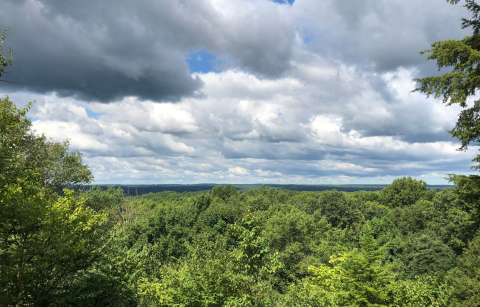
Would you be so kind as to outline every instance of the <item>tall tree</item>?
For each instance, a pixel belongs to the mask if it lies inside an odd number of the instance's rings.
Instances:
[[[448,105],[459,104],[463,109],[459,115],[456,125],[449,133],[460,140],[461,144],[459,150],[466,151],[469,145],[480,145],[480,99],[475,100],[471,103],[467,103],[467,99],[473,97],[480,88],[480,5],[474,0],[466,0],[465,7],[473,14],[471,19],[462,18],[461,28],[472,28],[473,34],[460,40],[452,40],[440,41],[433,43],[430,49],[421,52],[421,54],[429,53],[428,60],[436,60],[438,68],[452,67],[451,71],[442,75],[415,79],[421,85],[413,91],[423,92],[428,96],[432,95],[436,98],[443,97],[443,102]],[[471,208],[474,226],[468,236],[472,237],[480,226],[480,202],[478,198],[478,191],[480,191],[480,176],[476,175],[465,176],[459,175],[453,175],[448,179],[456,185],[455,190],[459,200],[466,203]],[[480,169],[480,153],[472,161],[477,163],[471,168]],[[461,0],[446,0],[452,4],[457,4]]]
[[[469,145],[477,145],[480,140],[480,100],[475,100],[472,106],[467,103],[467,99],[475,95],[480,86],[480,10],[480,6],[473,0],[466,0],[465,6],[472,14],[472,19],[463,18],[461,28],[472,28],[473,32],[471,36],[467,36],[461,40],[451,40],[439,41],[432,44],[430,49],[421,52],[421,54],[429,53],[428,60],[435,60],[439,69],[449,67],[453,70],[442,75],[416,79],[420,86],[414,90],[424,93],[428,96],[432,95],[436,98],[443,97],[443,102],[448,105],[459,104],[463,109],[459,115],[456,125],[449,133],[460,140],[462,145],[459,149],[465,151]],[[477,164],[472,168],[480,169],[480,155],[473,159]],[[452,4],[457,4],[461,0],[446,0]]]
[[[0,306],[21,306],[31,304],[39,306],[52,305],[59,301],[58,294],[64,291],[77,273],[90,267],[99,254],[103,242],[105,214],[98,214],[67,190],[64,196],[60,196],[44,181],[45,173],[56,164],[38,152],[38,138],[29,129],[31,124],[26,115],[27,109],[18,109],[7,97],[0,100]]]

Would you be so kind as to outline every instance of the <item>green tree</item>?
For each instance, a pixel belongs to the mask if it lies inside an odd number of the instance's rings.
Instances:
[[[437,193],[433,201],[435,214],[432,220],[427,221],[428,229],[437,235],[446,244],[454,250],[459,256],[475,233],[475,217],[473,213],[477,212],[472,207],[471,201],[477,202],[474,191],[469,191],[468,186],[465,186],[458,182],[453,189],[444,189]],[[462,176],[466,179],[468,178],[467,183],[471,183],[470,177]],[[461,179],[461,175],[458,179]]]
[[[405,276],[412,279],[416,276],[422,275],[437,276],[443,277],[448,271],[454,267],[455,263],[455,255],[453,250],[432,234],[427,233],[417,236],[413,236],[408,239],[406,243],[405,249],[400,257],[405,265]]]
[[[90,208],[82,206],[70,191],[66,190],[65,196],[57,199],[45,199],[37,204],[39,210],[30,210],[30,214],[39,213],[35,218],[38,222],[33,225],[29,223],[35,229],[25,229],[22,224],[12,225],[3,232],[0,241],[0,276],[3,302],[7,305],[52,305],[61,300],[61,294],[79,271],[89,267],[98,256],[100,246],[102,242],[101,225],[106,219],[106,215],[95,214]],[[26,203],[33,199],[26,199]],[[23,209],[32,209],[27,207]]]
[[[411,205],[403,207],[398,207],[391,210],[388,215],[390,219],[394,222],[400,231],[405,234],[409,233],[413,233],[417,232],[426,228],[429,221],[433,218],[436,213],[433,203],[422,199]]]
[[[480,86],[480,68],[478,64],[480,60],[480,6],[473,0],[466,0],[466,7],[473,15],[472,19],[462,18],[462,28],[472,28],[473,32],[471,36],[467,36],[461,40],[451,40],[439,41],[432,44],[430,49],[421,52],[421,54],[429,53],[428,60],[435,60],[439,69],[448,67],[452,67],[452,71],[446,73],[440,76],[433,76],[414,80],[420,84],[414,91],[425,93],[428,98],[431,94],[436,98],[443,97],[443,102],[448,105],[459,104],[463,109],[459,115],[456,125],[449,133],[460,140],[462,145],[459,149],[465,151],[471,143],[478,144],[480,137],[480,100],[474,101],[473,105],[467,105],[467,99],[475,95]],[[472,160],[478,163],[473,168],[480,169],[480,155]],[[461,0],[447,0],[448,3],[457,4]]]
[[[463,306],[468,307],[478,306],[480,301],[480,236],[476,236],[471,242],[458,262],[458,266],[449,273],[449,278],[451,281],[453,288],[452,298],[453,302],[450,306],[457,307]]]
[[[211,193],[212,197],[218,197],[225,201],[229,198],[234,197],[238,195],[238,193],[235,187],[231,185],[228,185],[224,186],[217,186],[213,188],[212,187]]]
[[[371,220],[368,223],[372,230],[372,233],[376,240],[380,245],[384,245],[388,243],[392,240],[399,235],[399,230],[391,220],[386,216],[380,219],[375,217]]]
[[[382,265],[383,251],[378,245],[368,224],[363,227],[363,231],[360,241],[361,249],[331,257],[330,264],[334,267],[323,265],[319,267],[311,267],[310,270],[314,277],[311,278],[312,289],[318,291],[323,292],[326,299],[323,304],[326,306],[386,306],[388,303],[389,286],[391,279],[385,267]]]
[[[214,242],[204,233],[197,236],[192,244],[187,244],[189,252],[187,256],[176,262],[159,267],[159,274],[141,280],[139,286],[142,297],[146,306],[274,306],[270,301],[275,299],[276,294],[272,289],[268,277],[273,274],[281,265],[278,260],[278,254],[270,251],[266,240],[262,234],[262,230],[257,221],[248,211],[240,221],[236,222],[231,228],[236,238],[236,246],[232,248],[224,237],[218,237]]]
[[[328,221],[332,226],[341,228],[350,227],[356,228],[362,224],[364,220],[364,217],[361,211],[364,206],[359,200],[346,197],[346,193],[334,190],[332,191],[325,191],[321,193],[319,200],[319,206],[321,211],[321,215],[326,217]]]
[[[106,219],[106,214],[98,214],[84,204],[72,191],[64,190],[65,195],[61,197],[44,182],[44,174],[50,165],[48,159],[38,153],[36,145],[38,138],[30,130],[31,123],[26,116],[29,106],[19,110],[7,97],[0,100],[0,301],[1,305],[55,305],[60,295],[79,271],[89,268],[98,256],[99,250],[103,243],[103,236],[106,229],[102,226]]]
[[[399,207],[403,207],[411,205],[423,198],[426,197],[427,187],[427,183],[421,180],[416,180],[410,177],[402,177],[404,178],[395,179],[392,184],[384,188],[380,193],[380,201],[382,204],[392,208]]]
[[[392,300],[391,307],[413,307],[411,306],[420,307],[445,307],[450,306],[449,301],[450,297],[449,292],[449,288],[447,283],[440,283],[435,277],[429,276],[421,277],[411,280],[399,281],[391,284],[391,292]]]
[[[56,191],[60,191],[63,189],[68,187],[77,189],[86,184],[90,183],[93,178],[93,176],[88,166],[83,164],[81,152],[69,152],[69,144],[68,139],[62,142],[58,142],[48,139],[43,135],[34,137],[33,143],[30,147],[30,155],[37,155],[38,158],[44,161],[42,176],[44,185]]]

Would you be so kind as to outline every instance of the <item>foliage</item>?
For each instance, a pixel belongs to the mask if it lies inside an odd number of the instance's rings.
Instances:
[[[424,233],[417,236],[408,237],[405,248],[401,258],[405,265],[405,271],[404,273],[406,277],[412,279],[416,276],[422,275],[435,276],[439,276],[443,277],[448,271],[454,267],[455,255],[452,249],[435,237],[435,235],[431,233]]]
[[[412,233],[417,232],[423,230],[428,227],[428,222],[435,216],[436,212],[433,203],[426,200],[420,200],[415,203],[409,206],[395,208],[389,212],[388,217],[398,225],[399,230],[404,234]]]
[[[469,208],[470,205],[467,200],[463,200],[462,193],[459,193],[461,189],[459,184],[456,184],[455,189],[445,189],[436,194],[433,202],[435,214],[430,221],[427,221],[428,229],[437,235],[446,244],[454,250],[457,254],[461,254],[463,250],[468,244],[475,232],[475,216]],[[469,198],[469,192],[465,195]]]
[[[338,255],[332,256],[329,262],[332,267],[325,265],[318,267],[311,267],[310,270],[313,276],[310,281],[313,286],[313,289],[317,289],[324,293],[327,299],[326,304],[334,306],[386,306],[388,299],[388,287],[391,279],[381,262],[383,254],[382,250],[378,247],[377,243],[373,237],[370,227],[366,224],[360,239],[361,249]]]
[[[30,132],[30,121],[25,117],[29,106],[20,111],[7,97],[0,100],[0,274],[0,283],[2,303],[7,305],[46,304],[53,304],[58,301],[58,296],[76,273],[88,267],[98,256],[105,229],[102,225],[106,220],[106,214],[98,214],[84,204],[83,200],[78,198],[73,191],[65,190],[63,196],[58,195],[55,190],[44,184],[44,175],[51,165],[51,161],[38,153],[39,138]],[[72,178],[65,172],[61,179],[68,181]],[[82,170],[81,160],[77,161],[76,168]],[[53,178],[53,182],[61,181]],[[74,176],[75,172],[69,173]]]
[[[452,71],[446,73],[440,76],[427,77],[419,79],[414,79],[421,85],[413,91],[420,91],[428,96],[432,95],[436,98],[443,97],[443,102],[448,105],[459,104],[464,110],[460,112],[455,128],[448,132],[453,136],[460,140],[462,144],[459,150],[467,150],[470,143],[477,143],[480,139],[480,100],[475,100],[473,105],[468,105],[467,100],[469,97],[474,96],[480,85],[478,64],[480,59],[480,52],[478,51],[480,46],[480,6],[473,0],[466,0],[466,8],[472,12],[473,19],[462,18],[462,28],[473,28],[473,34],[460,40],[453,40],[439,41],[432,44],[430,49],[421,52],[421,54],[429,53],[427,60],[435,60],[439,69],[447,67],[452,67]],[[453,4],[457,4],[460,0],[447,0]],[[480,156],[478,156],[473,161],[480,163]],[[480,168],[478,163],[475,168]]]
[[[418,278],[398,282],[391,285],[391,294],[393,302],[390,306],[395,307],[428,307],[433,306],[438,307],[449,306],[450,295],[448,285],[445,283],[439,283],[436,278],[429,276],[426,277]]]
[[[144,279],[139,286],[145,304],[149,306],[259,306],[268,305],[272,292],[267,279],[268,274],[272,274],[279,268],[278,255],[270,252],[265,239],[250,213],[246,213],[240,222],[235,224],[232,229],[238,238],[238,246],[234,248],[228,246],[226,240],[220,238],[213,242],[201,236],[194,246],[189,245],[189,256],[179,264],[177,263],[161,267],[159,275],[152,280]]]
[[[412,205],[422,198],[426,196],[427,186],[425,182],[420,180],[416,180],[410,177],[404,177],[399,179],[395,179],[392,184],[383,189],[380,193],[380,197],[382,204],[392,208],[398,207],[402,208],[406,206]]]
[[[79,152],[69,152],[69,141],[58,142],[50,140],[47,140],[45,136],[34,137],[33,143],[30,147],[30,155],[36,155],[39,159],[45,161],[42,170],[43,184],[48,187],[56,191],[60,191],[65,188],[74,188],[79,189],[84,185],[90,183],[93,178],[93,176],[88,166],[83,164],[82,159],[82,154]]]
[[[458,266],[450,272],[449,277],[453,289],[451,306],[462,306],[469,307],[478,306],[478,302],[480,301],[480,236],[476,236],[469,245],[464,254],[458,261]]]
[[[34,201],[36,206],[23,207],[32,213],[36,211],[35,221],[29,221],[23,224],[19,219],[14,223],[3,223],[0,245],[0,266],[2,297],[6,304],[52,304],[57,300],[56,296],[68,285],[69,281],[78,271],[88,267],[98,256],[102,235],[101,226],[107,215],[95,214],[91,208],[83,206],[82,201],[77,200],[71,191],[65,190],[65,196],[55,199],[40,195],[33,199],[29,198],[22,201],[27,202]]]

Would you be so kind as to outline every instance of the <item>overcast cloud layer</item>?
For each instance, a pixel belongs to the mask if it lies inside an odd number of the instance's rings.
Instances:
[[[200,182],[237,183],[261,182],[280,183],[388,183],[396,177],[411,176],[423,179],[432,184],[445,184],[444,176],[449,173],[468,173],[477,149],[464,152],[455,151],[458,145],[445,131],[454,126],[459,109],[409,91],[415,88],[414,77],[436,74],[436,66],[417,53],[435,41],[461,38],[469,33],[460,29],[460,18],[468,15],[465,9],[439,0],[410,1],[384,0],[297,0],[292,5],[264,0],[93,0],[75,1],[53,0],[0,0],[0,26],[10,26],[5,45],[14,48],[14,65],[4,79],[19,82],[15,85],[0,83],[0,95],[8,94],[20,106],[32,100],[38,101],[30,113],[36,131],[58,140],[69,138],[72,150],[80,150],[94,172],[97,183],[196,183]]]

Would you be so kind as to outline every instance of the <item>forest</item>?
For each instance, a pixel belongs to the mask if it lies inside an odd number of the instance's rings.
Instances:
[[[128,197],[121,188],[102,189],[98,187],[85,190],[77,188],[92,181],[92,174],[79,152],[69,152],[69,143],[52,141],[31,131],[31,122],[27,115],[28,107],[19,110],[7,96],[0,102],[0,123],[2,146],[0,164],[0,305],[5,306],[477,306],[480,299],[480,238],[479,234],[480,176],[450,175],[455,187],[440,190],[428,189],[425,182],[407,177],[397,179],[380,191],[341,192],[336,190],[304,192],[263,187],[241,191],[230,185],[217,186],[208,191],[176,193],[168,191]]]

